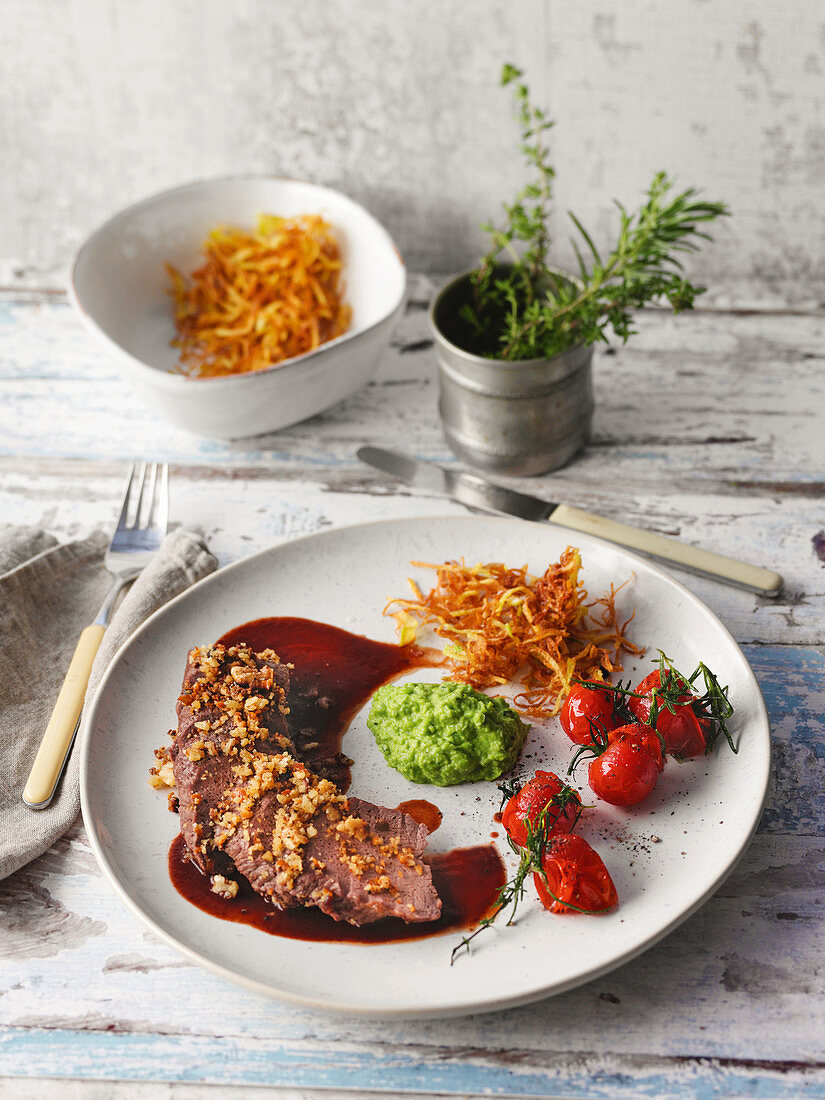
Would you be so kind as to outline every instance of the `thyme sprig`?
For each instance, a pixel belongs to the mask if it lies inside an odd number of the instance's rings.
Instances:
[[[550,162],[546,134],[554,124],[543,111],[532,104],[522,71],[507,63],[501,75],[501,85],[513,85],[521,135],[520,150],[534,176],[510,204],[504,204],[504,226],[482,225],[490,240],[490,247],[471,277],[472,297],[459,312],[465,328],[463,340],[467,350],[486,357],[513,360],[551,357],[578,345],[607,341],[610,330],[624,343],[634,331],[631,311],[654,301],[667,301],[675,313],[690,308],[705,288],[694,285],[683,275],[680,254],[694,253],[709,236],[703,226],[730,213],[725,203],[704,201],[694,187],[675,193],[675,181],[664,172],[657,172],[638,211],[632,214],[615,199],[620,224],[613,248],[604,256],[576,214],[568,212],[577,235],[571,239],[579,270],[577,280],[565,279],[548,265],[550,207],[555,170]]]
[[[534,170],[535,178],[520,191],[512,204],[504,204],[506,219],[504,227],[498,227],[492,222],[482,224],[481,229],[490,236],[490,246],[473,277],[473,305],[465,307],[463,314],[478,340],[485,340],[489,337],[486,311],[494,301],[500,309],[518,309],[518,302],[533,303],[540,293],[547,269],[550,207],[555,171],[550,162],[544,134],[554,126],[544,111],[531,105],[528,87],[521,81],[522,71],[509,64],[504,64],[501,76],[502,87],[515,82],[516,108],[522,139],[519,147],[529,167]],[[496,275],[499,257],[507,254],[513,263],[512,276],[507,285]],[[523,250],[520,254],[514,242],[523,242]]]
[[[524,848],[518,847],[508,835],[507,840],[512,851],[520,857],[516,871],[500,890],[492,913],[480,921],[478,927],[462,939],[451,952],[450,965],[453,965],[459,953],[465,948],[469,953],[471,941],[483,931],[491,926],[503,911],[510,909],[507,926],[514,924],[518,908],[524,896],[526,880],[531,873],[538,873],[543,878],[549,894],[556,902],[577,911],[588,912],[570,902],[563,901],[550,891],[546,873],[541,862],[542,855],[552,835],[552,830],[558,818],[572,802],[576,807],[576,815],[571,830],[576,826],[582,811],[581,799],[573,788],[564,784],[558,794],[552,797],[539,813],[534,827],[529,818],[524,818],[528,842]],[[510,780],[498,785],[502,795],[499,813],[508,800],[522,788],[524,781]]]

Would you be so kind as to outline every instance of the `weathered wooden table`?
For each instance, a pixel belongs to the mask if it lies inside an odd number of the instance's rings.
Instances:
[[[775,750],[773,785],[760,831],[738,869],[699,913],[641,958],[586,986],[527,1008],[460,1019],[407,1023],[344,1019],[279,1005],[242,991],[195,967],[155,939],[118,901],[95,864],[80,820],[53,850],[0,885],[0,1094],[4,1097],[241,1097],[256,1085],[277,1096],[315,1095],[315,1089],[433,1093],[593,1096],[825,1096],[825,797],[822,792],[825,749],[825,507],[825,316],[707,312],[677,317],[648,311],[628,348],[602,350],[596,358],[597,411],[593,444],[570,467],[528,485],[547,496],[778,569],[787,579],[785,594],[774,602],[680,575],[726,622],[753,665],[770,710]],[[434,364],[423,319],[429,284],[419,279],[376,381],[329,413],[270,437],[224,446],[177,431],[136,405],[108,359],[85,334],[61,295],[5,295],[0,301],[0,517],[74,536],[110,526],[133,455],[165,460],[172,464],[172,515],[178,523],[201,526],[222,563],[297,534],[379,517],[460,513],[462,508],[388,481],[359,465],[353,452],[366,439],[450,462],[438,425]]]

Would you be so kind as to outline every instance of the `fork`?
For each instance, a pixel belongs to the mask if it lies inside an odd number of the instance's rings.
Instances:
[[[22,795],[24,803],[33,809],[43,809],[50,804],[69,755],[78,729],[86,690],[93,663],[118,597],[123,588],[133,581],[156,553],[166,533],[168,524],[168,465],[133,463],[116,530],[104,559],[105,569],[113,575],[113,581],[95,621],[82,632]]]

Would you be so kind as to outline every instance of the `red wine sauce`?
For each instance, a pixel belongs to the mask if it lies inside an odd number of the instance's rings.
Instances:
[[[414,799],[402,802],[398,805],[397,809],[407,814],[420,824],[426,825],[430,835],[438,829],[442,821],[442,814],[438,807],[426,800],[420,799]]]

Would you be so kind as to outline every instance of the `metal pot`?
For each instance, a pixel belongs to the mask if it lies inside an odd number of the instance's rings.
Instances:
[[[460,460],[484,469],[517,476],[534,476],[565,465],[588,442],[593,408],[591,369],[593,347],[581,345],[552,358],[509,361],[482,357],[463,350],[455,341],[460,307],[470,298],[470,270],[451,279],[434,298],[429,311],[429,323],[434,338],[439,371],[440,396],[439,409],[447,442]],[[555,271],[560,277],[576,281],[567,272]]]

